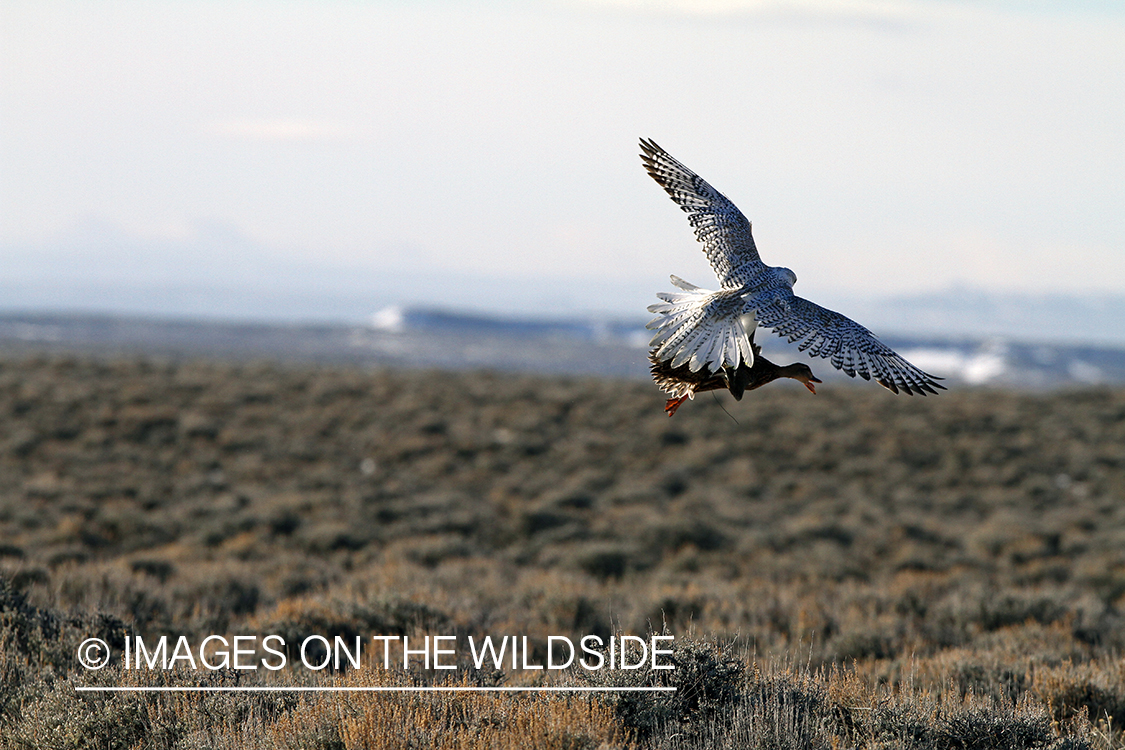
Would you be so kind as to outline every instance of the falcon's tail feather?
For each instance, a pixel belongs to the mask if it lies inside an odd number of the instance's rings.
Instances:
[[[678,288],[687,291],[696,291],[701,289],[701,288],[675,275],[671,275],[670,278],[672,284]]]
[[[673,368],[687,364],[694,373],[705,367],[716,373],[725,366],[737,368],[741,361],[752,367],[754,355],[744,324],[734,309],[727,315],[713,309],[718,301],[720,308],[726,293],[706,291],[673,276],[673,283],[685,291],[657,294],[663,302],[649,306],[648,310],[659,315],[645,327],[656,332],[650,342],[653,355],[661,361],[670,361]]]

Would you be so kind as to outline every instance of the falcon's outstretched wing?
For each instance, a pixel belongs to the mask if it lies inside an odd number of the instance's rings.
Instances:
[[[911,395],[916,394],[937,393],[936,389],[946,389],[935,381],[941,379],[921,371],[877,339],[869,330],[847,317],[785,291],[757,308],[758,323],[789,339],[790,343],[800,341],[799,350],[806,351],[812,356],[828,358],[832,365],[852,377],[858,375],[866,380],[872,379],[895,393],[902,391]]]
[[[734,204],[705,181],[666,152],[653,141],[641,139],[642,160],[648,173],[689,216],[690,223],[724,289],[738,288],[750,284],[765,267],[758,254],[752,235],[750,223]]]

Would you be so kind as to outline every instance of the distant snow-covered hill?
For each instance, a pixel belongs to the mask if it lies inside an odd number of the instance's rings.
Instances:
[[[647,373],[645,319],[624,320],[598,317],[555,319],[492,316],[425,307],[391,306],[374,313],[367,324],[272,324],[96,315],[0,314],[0,352],[82,352],[103,355],[135,355],[279,360],[419,368],[476,369],[619,377],[645,377]],[[1125,385],[1125,347],[1051,341],[1024,341],[1002,336],[940,336],[907,333],[883,336],[884,341],[922,369],[949,380],[949,384],[1009,386],[1035,389],[1082,385]],[[776,362],[807,361],[822,380],[848,380],[822,359],[810,359],[776,336],[762,331],[757,338],[767,356]]]
[[[374,247],[369,256],[349,259],[267,246],[222,223],[197,222],[179,236],[159,238],[140,236],[111,224],[90,220],[61,231],[58,236],[36,242],[0,243],[0,313],[82,311],[108,316],[124,314],[139,317],[256,320],[279,324],[301,321],[362,323],[374,310],[394,305],[413,314],[417,324],[427,315],[435,325],[490,327],[492,316],[502,316],[510,327],[529,311],[556,321],[594,315],[594,320],[643,318],[657,291],[670,289],[665,273],[644,267],[622,279],[576,269],[572,278],[556,274],[473,272]],[[909,295],[866,294],[837,288],[828,280],[815,280],[811,274],[799,283],[797,292],[857,320],[880,335],[901,334],[982,339],[990,337],[1055,345],[1084,344],[1125,347],[1125,293],[1094,292],[1041,294],[962,286]],[[1100,287],[1097,276],[1091,278],[1091,289]]]
[[[914,334],[931,334],[938,332],[952,336],[995,337],[1056,343],[1075,342],[1125,347],[1125,294],[1092,294],[1084,295],[990,292],[968,287],[956,287],[937,293],[871,298],[842,298],[837,308],[877,332],[883,330]]]

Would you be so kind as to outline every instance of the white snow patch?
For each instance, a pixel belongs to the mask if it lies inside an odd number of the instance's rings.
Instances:
[[[1006,349],[1001,345],[992,345],[983,350],[968,354],[954,349],[930,348],[918,348],[903,352],[903,357],[924,371],[943,377],[952,377],[961,379],[970,384],[977,385],[988,382],[1004,374],[1007,368],[1005,359]]]
[[[389,306],[378,311],[372,315],[371,322],[372,327],[376,329],[391,332],[401,332],[405,326],[405,311],[399,306]]]
[[[1075,380],[1082,383],[1092,385],[1104,382],[1105,378],[1104,374],[1101,368],[1081,360],[1073,360],[1068,367],[1068,374]]]

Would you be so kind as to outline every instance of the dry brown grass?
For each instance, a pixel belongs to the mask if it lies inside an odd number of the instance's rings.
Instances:
[[[815,396],[779,385],[729,408],[738,424],[704,396],[665,418],[659,392],[644,383],[509,376],[61,358],[0,361],[0,722],[0,746],[366,746],[398,717],[429,743],[505,746],[532,738],[542,747],[783,745],[799,736],[810,746],[917,747],[1122,747],[1125,708],[1125,392],[1095,389],[1042,395],[962,390],[927,399],[894,397],[875,388],[832,387]],[[727,641],[746,669],[736,680],[721,669],[697,684],[721,697],[703,714],[674,704],[597,698],[338,696],[239,700],[231,695],[97,699],[74,694],[74,647],[86,635],[225,633],[356,634],[558,635],[661,631],[703,639],[693,663],[707,663]]]

